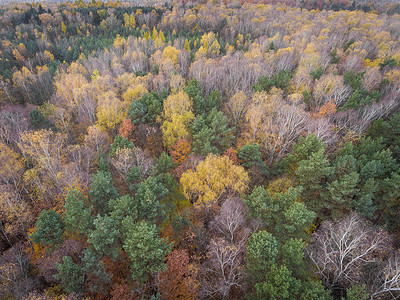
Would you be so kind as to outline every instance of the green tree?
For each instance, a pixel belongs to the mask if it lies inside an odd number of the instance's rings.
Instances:
[[[48,247],[52,250],[58,245],[62,242],[64,233],[64,224],[61,215],[57,213],[53,210],[43,210],[37,220],[36,225],[36,230],[31,236],[32,241],[37,244]]]
[[[247,244],[247,251],[246,255],[247,261],[247,265],[250,272],[256,279],[261,280],[264,278],[265,274],[274,263],[275,263],[278,256],[278,242],[276,238],[270,233],[264,230],[256,233],[252,235]]]
[[[81,268],[78,264],[74,263],[70,256],[64,256],[62,262],[56,264],[56,268],[59,274],[54,275],[55,279],[61,280],[62,289],[69,294],[73,294],[74,293],[78,295],[82,294],[84,290],[84,279]]]
[[[289,154],[286,158],[283,159],[283,163],[286,169],[289,174],[294,174],[298,167],[298,162],[309,159],[312,154],[320,151],[325,152],[325,147],[322,141],[315,134],[311,134],[306,137],[300,137],[297,143],[293,147],[293,152]]]
[[[110,156],[114,156],[116,153],[118,149],[130,149],[134,148],[134,143],[128,139],[123,137],[122,136],[118,134],[115,138],[112,144],[111,145],[109,153]]]
[[[145,221],[141,221],[138,223],[134,223],[132,218],[124,218],[123,225],[125,238],[123,248],[126,252],[131,262],[131,267],[132,279],[144,282],[153,274],[161,271],[165,269],[165,258],[170,252],[173,245],[166,240],[159,237],[159,234],[156,226]]]
[[[109,256],[111,256],[116,259],[120,252],[120,244],[119,240],[120,236],[120,232],[118,224],[112,217],[108,216],[104,216],[98,215],[94,221],[95,229],[89,233],[88,238],[88,242],[92,244],[94,248],[99,254]]]
[[[164,205],[160,201],[168,194],[168,190],[162,183],[159,177],[149,177],[144,181],[137,185],[137,189],[135,195],[134,200],[136,204],[138,215],[140,219],[145,219],[151,222],[155,222],[159,223],[162,222],[165,216]]]
[[[88,204],[84,196],[80,190],[76,189],[70,189],[66,197],[64,206],[65,210],[64,217],[64,222],[66,226],[66,230],[71,233],[75,233],[83,235],[86,235],[93,225],[93,217],[91,214],[94,206]]]
[[[230,128],[228,118],[220,111],[214,108],[206,118],[202,115],[197,116],[191,126],[193,134],[193,151],[206,157],[209,153],[215,154],[220,154],[232,145],[234,137],[233,132],[234,128]]]
[[[99,171],[92,176],[91,190],[89,192],[93,202],[94,206],[96,212],[100,214],[104,214],[108,212],[108,203],[110,199],[118,198],[118,192],[114,186],[112,177],[111,173],[104,171]]]
[[[301,237],[305,235],[304,230],[311,226],[316,214],[308,209],[304,204],[298,201],[301,194],[302,189],[301,187],[293,188],[289,188],[286,192],[271,194],[262,187],[255,187],[251,194],[244,198],[250,210],[250,215],[262,219],[265,223],[267,230],[279,239],[291,237]]]
[[[319,151],[315,152],[310,155],[309,159],[299,161],[297,170],[295,172],[297,182],[299,186],[303,187],[303,191],[302,196],[303,200],[307,201],[307,206],[311,209],[315,211],[319,211],[324,205],[320,199],[320,195],[323,189],[322,180],[327,178],[331,174],[333,170],[327,158],[324,154],[324,150],[320,149]]]
[[[193,110],[196,116],[201,115],[205,116],[209,114],[213,109],[219,109],[221,102],[221,95],[219,91],[215,90],[210,94],[208,98],[203,97],[202,92],[199,86],[197,79],[192,79],[187,85],[184,90],[189,96],[193,102]]]
[[[255,284],[257,299],[269,299],[273,300],[284,299],[297,299],[297,295],[299,294],[301,286],[301,281],[297,279],[292,276],[292,272],[284,265],[278,266],[274,264],[264,278],[267,279],[263,282]]]
[[[134,199],[128,195],[126,195],[113,199],[110,200],[109,205],[110,215],[117,223],[119,228],[120,227],[122,226],[122,220],[126,217],[132,217],[135,221],[138,217],[137,205]]]
[[[111,284],[111,277],[113,276],[105,271],[105,267],[99,256],[93,250],[89,249],[85,249],[83,252],[82,263],[83,267],[82,268],[82,272],[85,276],[85,283],[89,291],[93,293],[100,294],[104,294],[107,290],[107,286]]]
[[[142,123],[142,124],[146,124],[151,125],[155,123],[157,117],[161,115],[162,110],[162,106],[164,98],[168,95],[164,92],[159,94],[152,92],[147,94],[143,94],[139,100],[132,101],[128,110],[129,117],[135,125]]]

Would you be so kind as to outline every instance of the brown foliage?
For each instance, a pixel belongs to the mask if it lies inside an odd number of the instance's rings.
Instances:
[[[122,123],[119,129],[119,134],[123,137],[133,142],[135,141],[135,131],[134,133],[135,127],[133,123],[132,123],[131,119],[125,118]]]
[[[191,276],[189,268],[189,255],[187,250],[174,250],[167,258],[167,263],[166,261],[167,269],[161,275],[161,281],[160,288],[162,295],[163,299],[195,299],[195,293],[194,288],[191,284]]]

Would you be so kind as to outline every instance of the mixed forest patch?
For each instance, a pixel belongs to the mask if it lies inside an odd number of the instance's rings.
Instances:
[[[140,6],[127,2],[78,1],[71,3],[10,3],[0,8],[0,299],[394,299],[400,295],[400,5],[395,1],[370,2],[364,1],[262,1],[257,3],[234,1],[178,1]]]

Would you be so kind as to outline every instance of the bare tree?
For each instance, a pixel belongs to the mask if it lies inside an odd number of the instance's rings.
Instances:
[[[362,267],[370,263],[376,262],[376,255],[387,247],[389,239],[387,233],[381,230],[375,229],[371,224],[354,213],[339,222],[335,223],[331,221],[325,222],[315,234],[313,243],[306,249],[308,256],[316,267],[317,272],[321,277],[325,285],[332,289],[339,289],[347,287],[359,281],[362,274]]]
[[[400,296],[400,253],[398,250],[385,264],[385,265],[377,275],[374,286],[376,290],[371,296],[371,300],[374,299],[381,299],[383,296],[386,300],[386,296],[392,299],[398,299]]]
[[[242,288],[244,284],[243,278],[244,274],[243,270],[244,250],[244,244],[233,245],[223,239],[217,238],[211,241],[208,247],[207,258],[206,262],[202,266],[202,273],[200,278],[204,280],[202,283],[200,293],[203,298],[208,298],[221,297],[225,299],[228,297],[233,287]]]
[[[242,201],[240,197],[236,197],[232,199],[227,199],[223,204],[219,213],[211,223],[211,227],[218,233],[225,237],[231,243],[232,243],[241,236],[240,231],[245,223],[246,217],[246,208]],[[246,236],[246,232],[242,232],[245,236]]]

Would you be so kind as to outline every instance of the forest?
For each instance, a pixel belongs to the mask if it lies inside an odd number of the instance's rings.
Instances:
[[[142,5],[121,1],[75,1],[60,3],[10,3],[0,5],[0,299],[48,300],[53,299],[216,299],[371,300],[400,299],[400,4],[396,1],[301,0],[263,1],[176,0]]]

